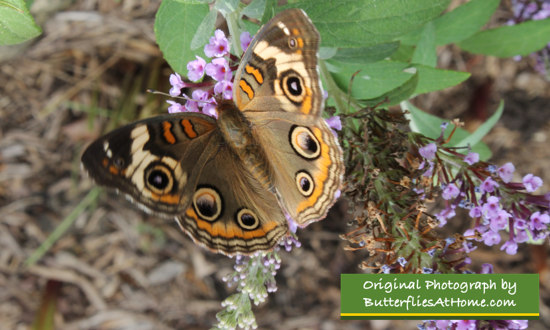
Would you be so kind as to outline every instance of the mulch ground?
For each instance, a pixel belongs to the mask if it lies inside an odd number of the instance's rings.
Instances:
[[[56,323],[58,329],[205,329],[213,325],[222,300],[233,292],[220,278],[232,271],[233,260],[198,248],[171,222],[147,215],[112,191],[102,191],[93,205],[75,214],[75,222],[35,265],[28,267],[23,263],[84,199],[94,185],[80,170],[79,159],[84,146],[105,131],[129,120],[166,112],[163,98],[144,92],[149,88],[167,91],[170,69],[163,61],[154,40],[153,28],[154,16],[160,1],[44,1],[36,0],[35,15],[45,33],[36,40],[17,46],[0,48],[0,250],[0,327],[4,329],[27,329],[37,316],[45,289],[58,293]],[[501,98],[507,103],[503,118],[485,140],[494,152],[492,161],[498,165],[511,160],[520,174],[533,173],[550,183],[550,83],[533,71],[529,59],[518,62],[463,54],[455,46],[439,49],[440,67],[472,72],[468,82],[444,91],[418,97],[415,104],[445,118],[461,117],[472,130],[492,113]],[[327,218],[298,233],[303,246],[289,253],[282,252],[283,264],[277,276],[278,291],[270,296],[265,304],[254,308],[260,329],[370,329],[415,328],[417,321],[339,321],[339,274],[359,272],[358,266],[366,255],[343,250],[345,243],[338,235],[350,230],[343,202],[336,205]],[[507,256],[496,248],[480,249],[471,256],[475,264],[491,262],[499,273],[541,273],[541,320],[529,323],[532,329],[550,328],[548,250],[546,245],[535,247],[521,246],[518,255]],[[468,220],[456,218],[457,228]]]

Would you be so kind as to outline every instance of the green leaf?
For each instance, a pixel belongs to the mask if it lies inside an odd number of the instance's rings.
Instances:
[[[0,0],[0,45],[10,45],[20,43],[33,38],[41,34],[42,32],[41,28],[37,25],[27,9],[25,1],[21,0]]]
[[[383,61],[361,66],[330,60],[325,62],[329,71],[338,87],[345,92],[347,92],[351,83],[351,96],[358,100],[364,100],[377,98],[405,84],[414,74],[404,71],[410,65],[407,63],[387,61]]]
[[[504,102],[501,100],[497,109],[493,115],[486,121],[478,127],[476,131],[465,138],[461,140],[456,143],[457,146],[461,146],[474,145],[481,141],[482,138],[487,135],[487,134],[495,125],[498,121],[502,115],[504,106]]]
[[[389,106],[397,104],[401,102],[410,98],[414,91],[417,85],[418,81],[418,75],[419,74],[415,73],[403,84],[390,91],[389,91],[378,97],[371,99],[362,101],[361,103],[366,106],[375,106],[379,104],[383,106]]]
[[[448,122],[449,121],[427,113],[411,104],[410,102],[406,101],[401,103],[402,108],[410,112],[405,116],[410,120],[409,124],[412,131],[420,133],[432,139],[437,139],[441,133],[440,125],[444,122]],[[471,134],[467,131],[461,128],[457,128],[452,138],[449,142],[448,146],[455,147],[464,147],[468,144],[463,144]],[[472,151],[480,154],[480,159],[485,160],[489,159],[491,156],[491,152],[487,145],[479,140],[476,141],[473,139],[470,145]],[[453,128],[450,125],[445,132],[445,137],[448,137]],[[466,153],[466,148],[462,152]]]
[[[266,0],[253,0],[250,4],[243,9],[241,13],[246,16],[252,18],[257,19],[261,19],[265,10],[266,6]]]
[[[470,77],[470,73],[438,69],[420,65],[415,65],[419,74],[419,81],[414,94],[421,94],[444,89],[450,87],[457,85]]]
[[[390,58],[390,59],[394,61],[401,62],[410,62],[415,49],[415,47],[410,45],[406,45],[401,43],[399,47],[395,53],[394,52]]]
[[[429,22],[425,24],[421,36],[417,46],[413,54],[411,61],[413,63],[424,65],[430,67],[435,67],[437,63],[436,47],[435,42],[435,28],[433,22]]]
[[[463,49],[472,53],[490,55],[500,57],[511,57],[516,55],[520,55],[524,56],[544,48],[550,41],[550,18],[542,20],[531,21],[512,26],[504,26],[497,28],[480,32],[461,42],[459,46]]]
[[[209,39],[213,34],[217,17],[218,11],[215,9],[211,9],[208,14],[204,17],[191,41],[190,49],[194,51],[198,49],[208,43]]]
[[[499,4],[501,0],[472,0],[433,20],[436,38],[435,41],[436,45],[444,45],[450,43],[455,43],[463,40],[471,36],[487,23]],[[419,41],[422,30],[418,29],[401,38],[402,43],[409,45],[416,45]]]
[[[473,0],[458,7],[454,10],[440,17],[434,21],[436,29],[436,45],[444,45],[450,43],[455,43],[463,40],[471,36],[482,28],[489,20],[498,7],[500,0]]]
[[[216,1],[214,7],[216,9],[221,12],[224,16],[228,15],[230,13],[235,12],[238,8],[240,1],[241,0],[225,0],[221,1]]]
[[[209,12],[209,5],[196,1],[187,1],[183,2],[174,0],[163,0],[156,15],[155,24],[155,33],[158,45],[165,58],[174,71],[183,75],[187,72],[186,67],[188,62],[195,59],[195,55],[204,56],[203,49],[191,50],[191,42],[204,18]]]
[[[368,47],[352,48],[342,48],[338,49],[336,53],[332,58],[332,59],[343,62],[361,64],[366,64],[376,62],[384,59],[390,56],[397,50],[399,46],[399,42],[391,42],[387,43],[384,43]]]
[[[416,29],[438,16],[447,6],[450,0],[386,0],[382,1],[374,0],[354,0],[320,1],[300,0],[279,8],[279,10],[298,7],[304,9],[314,23],[321,34],[322,46],[343,48],[364,47],[389,42],[404,34]]]

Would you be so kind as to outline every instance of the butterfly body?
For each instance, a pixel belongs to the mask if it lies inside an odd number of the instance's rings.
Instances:
[[[98,183],[115,188],[129,196],[146,209],[160,215],[175,218],[182,229],[196,242],[214,251],[230,255],[251,253],[272,248],[289,232],[289,220],[302,227],[324,217],[338,196],[344,170],[341,149],[335,136],[321,116],[323,108],[322,92],[317,71],[317,57],[319,34],[305,13],[297,8],[279,13],[260,30],[245,53],[237,71],[233,85],[233,99],[218,102],[218,120],[199,113],[181,113],[150,118],[120,128],[98,139],[89,146],[82,156],[83,165]]]

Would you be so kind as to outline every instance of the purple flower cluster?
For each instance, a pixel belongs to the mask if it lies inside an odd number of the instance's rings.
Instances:
[[[528,174],[524,176],[521,183],[512,181],[515,169],[513,163],[507,163],[500,167],[479,165],[479,155],[470,151],[466,156],[461,156],[469,171],[460,172],[453,178],[449,172],[441,170],[438,178],[441,182],[441,195],[446,204],[445,208],[435,215],[439,222],[439,226],[444,226],[448,220],[455,216],[457,207],[469,209],[469,216],[475,220],[474,228],[467,230],[464,234],[467,238],[482,241],[489,246],[500,244],[502,239],[501,232],[507,232],[508,238],[501,246],[501,250],[505,250],[509,254],[516,254],[519,243],[547,238],[549,231],[550,217],[548,213],[550,193],[545,196],[536,196],[531,194],[544,184],[541,178],[532,174]],[[430,165],[429,174],[432,175],[433,167],[432,163],[439,149],[435,143],[430,143],[418,149],[419,153]],[[421,163],[419,170],[425,165]],[[471,187],[477,182],[477,186]]]
[[[495,179],[488,176],[480,185],[479,190],[481,197],[470,205],[469,215],[476,221],[475,227],[466,231],[464,236],[477,237],[475,231],[482,235],[479,239],[489,246],[501,243],[500,231],[508,231],[508,238],[500,248],[510,254],[516,254],[519,243],[527,242],[531,239],[536,240],[542,239],[548,236],[548,224],[550,224],[550,217],[547,211],[533,211],[530,207],[528,199],[515,201],[510,195],[520,195],[519,190],[524,189],[528,194],[536,191],[543,183],[540,178],[531,174],[524,175],[522,183],[510,184],[514,170],[513,164],[508,163],[495,170],[497,174]],[[503,188],[497,182],[497,177],[503,182]]]
[[[542,20],[550,17],[550,0],[512,0],[512,5],[514,17],[508,21],[508,25],[513,25],[532,20]],[[546,47],[539,51],[531,54],[529,56],[535,60],[535,69],[550,80],[550,43],[548,43]],[[522,56],[517,56],[516,59],[519,60]]]
[[[205,57],[211,58],[210,63],[198,56],[187,64],[188,78],[191,82],[184,82],[179,74],[175,73],[170,76],[170,83],[172,87],[169,94],[174,97],[180,96],[187,100],[184,105],[171,100],[166,101],[170,104],[168,111],[171,113],[182,112],[202,112],[210,116],[217,117],[216,107],[217,99],[232,99],[233,91],[233,72],[230,65],[230,43],[222,30],[216,30],[214,36],[210,38],[209,42],[204,48]],[[247,32],[241,33],[241,46],[245,49],[251,41],[251,35]],[[197,88],[192,92],[191,99],[185,94],[181,94],[181,89],[191,87]],[[203,83],[201,82],[205,75],[212,78],[215,81],[211,83]]]
[[[423,330],[449,329],[464,330],[473,330],[482,328],[497,329],[526,329],[528,325],[528,320],[496,320],[492,321],[470,320],[437,320],[435,321],[427,321],[422,324],[418,324],[418,329]]]

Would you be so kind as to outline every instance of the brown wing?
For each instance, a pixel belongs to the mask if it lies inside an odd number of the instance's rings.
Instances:
[[[116,189],[126,194],[149,210],[166,215],[175,215],[183,212],[188,201],[189,182],[194,176],[201,161],[202,151],[211,138],[216,125],[215,120],[205,115],[194,113],[183,113],[179,114],[159,116],[134,123],[115,130],[93,142],[85,151],[82,157],[82,164],[92,178],[99,184]]]
[[[290,9],[280,13],[262,27],[255,37],[246,51],[238,68],[234,82],[234,100],[238,108],[245,112],[268,111],[285,111],[320,116],[323,108],[323,96],[319,80],[317,55],[320,39],[318,31],[305,13],[300,9]]]
[[[194,241],[216,252],[220,252],[227,255],[244,254],[250,254],[256,251],[272,249],[282,237],[288,233],[288,224],[274,194],[265,189],[243,166],[236,156],[222,141],[221,137],[214,136],[204,153],[211,155],[204,164],[198,176],[190,204],[183,214],[177,218],[181,228],[192,237]]]

